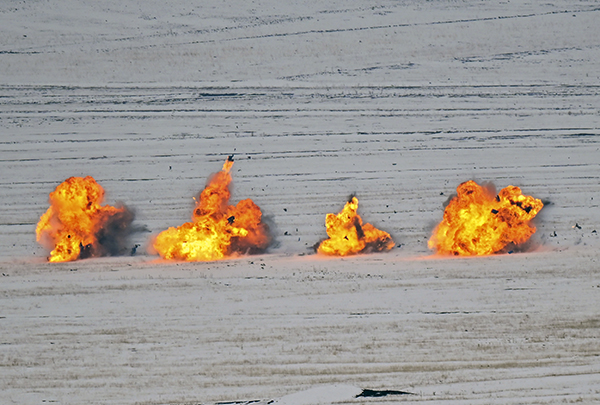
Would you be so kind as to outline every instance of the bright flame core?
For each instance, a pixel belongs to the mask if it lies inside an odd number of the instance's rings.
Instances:
[[[36,240],[52,250],[48,259],[51,262],[59,262],[72,261],[79,258],[104,255],[105,251],[98,241],[98,236],[110,222],[128,215],[125,207],[101,206],[104,196],[104,190],[91,176],[84,177],[70,177],[62,183],[49,195],[50,205],[46,213],[42,215],[36,229]],[[124,223],[127,225],[132,221],[128,220]]]
[[[458,186],[457,195],[451,199],[444,212],[444,217],[442,221],[435,229],[428,243],[429,248],[435,249],[437,253],[466,256],[471,255],[487,255],[500,252],[510,244],[518,245],[524,243],[535,233],[536,229],[530,222],[544,206],[540,199],[522,195],[520,187],[510,186],[503,189],[495,196],[493,191],[482,187],[473,181],[468,181]]]
[[[342,211],[337,215],[330,213],[326,215],[326,228],[329,239],[323,240],[320,244],[317,250],[320,253],[331,255],[344,256],[369,252],[376,252],[389,250],[394,246],[394,242],[388,233],[377,229],[369,223],[363,224],[361,217],[357,213],[358,205],[358,201],[356,197],[352,197],[350,201],[346,203]]]
[[[192,215],[192,222],[185,223],[179,227],[171,227],[157,235],[152,247],[165,259],[191,261],[209,261],[221,259],[236,254],[256,253],[265,250],[271,241],[268,226],[262,222],[262,214],[260,208],[250,199],[242,200],[235,206],[229,205],[230,193],[229,187],[232,180],[230,171],[234,163],[232,159],[228,159],[223,166],[222,171],[214,174],[201,194]]]

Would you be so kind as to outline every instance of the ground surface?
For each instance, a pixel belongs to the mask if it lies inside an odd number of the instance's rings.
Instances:
[[[0,222],[0,403],[207,403],[282,398],[281,403],[302,403],[294,393],[326,386],[323,391],[308,391],[304,399],[322,401],[344,403],[592,403],[600,400],[600,264],[600,113],[598,5],[594,2],[508,3],[476,2],[360,2],[246,3],[124,2],[5,2],[0,7],[0,182],[2,186]],[[194,198],[231,153],[235,154],[233,200],[252,198],[272,221],[277,243],[267,254],[213,263],[166,263],[144,252],[150,235],[189,220]],[[425,243],[458,183],[471,179],[504,187],[512,183],[545,202],[530,252],[482,258],[448,259],[433,258]],[[141,245],[136,256],[48,265],[47,251],[35,243],[35,224],[48,205],[48,193],[67,177],[91,175],[105,188],[109,204],[121,201],[137,211],[136,223],[149,229],[130,241]],[[398,247],[385,254],[342,259],[313,256],[311,247],[325,235],[325,213],[339,211],[350,194],[356,193],[362,218],[391,233]],[[348,399],[338,392],[348,385],[365,389],[409,391],[415,395]]]

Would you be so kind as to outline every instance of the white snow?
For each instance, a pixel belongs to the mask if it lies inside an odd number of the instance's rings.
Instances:
[[[261,401],[287,403],[440,403],[481,404],[598,402],[600,398],[600,235],[600,31],[598,2],[382,1],[309,2],[269,1],[59,1],[0,3],[0,340],[0,403],[177,404]],[[278,244],[266,254],[211,263],[168,263],[144,252],[149,235],[189,220],[194,198],[231,153],[235,153],[233,201],[251,197],[273,222]],[[504,187],[512,183],[545,202],[530,252],[479,258],[433,258],[425,242],[442,215],[444,203],[459,183],[471,179]],[[136,223],[150,229],[131,240],[141,245],[136,256],[96,259],[53,265],[45,263],[46,251],[35,242],[35,224],[48,206],[48,194],[67,177],[91,175],[104,187],[109,205],[122,201],[137,211]],[[391,233],[398,246],[389,253],[340,259],[315,256],[310,248],[325,235],[325,213],[339,211],[350,194],[356,193],[363,219]],[[408,391],[416,395],[354,398],[363,389]]]
[[[287,395],[274,401],[274,404],[281,405],[301,405],[326,404],[335,402],[351,400],[361,393],[363,390],[354,386],[342,384],[336,384],[330,385],[319,386],[306,390]]]

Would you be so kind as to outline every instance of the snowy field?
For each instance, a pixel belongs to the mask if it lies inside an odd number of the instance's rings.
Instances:
[[[374,404],[385,403],[496,404],[597,403],[600,399],[600,5],[592,1],[523,2],[451,1],[297,2],[79,1],[5,2],[0,3],[0,315],[0,404],[164,404],[265,403],[278,398],[280,404]],[[233,202],[250,197],[272,222],[277,242],[266,254],[209,263],[167,263],[145,252],[150,235],[189,220],[196,196],[230,154],[235,154]],[[499,189],[511,184],[545,202],[529,252],[478,258],[438,258],[426,247],[432,228],[442,219],[443,205],[461,181],[493,182]],[[57,264],[46,264],[47,251],[35,242],[35,225],[48,206],[48,194],[67,177],[92,175],[106,191],[106,204],[123,202],[136,211],[136,225],[148,228],[131,239],[137,255]],[[340,259],[315,255],[312,246],[325,236],[325,214],[339,211],[351,193],[356,194],[363,219],[392,234],[397,246],[388,253]],[[411,394],[355,398],[363,389],[404,391]]]

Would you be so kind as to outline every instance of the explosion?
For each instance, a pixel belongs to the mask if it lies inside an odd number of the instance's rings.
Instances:
[[[177,228],[171,227],[157,235],[152,246],[160,256],[166,259],[192,261],[207,261],[216,260],[236,254],[249,254],[262,252],[267,248],[271,240],[268,227],[262,220],[262,214],[260,208],[250,199],[242,200],[235,206],[229,205],[231,176],[230,171],[234,162],[230,156],[219,173],[214,174],[201,194],[192,215],[192,222],[185,223]]]
[[[510,245],[519,245],[525,242],[535,233],[536,229],[530,222],[544,206],[540,199],[522,195],[520,187],[510,186],[503,189],[496,196],[494,188],[483,188],[473,181],[468,181],[458,186],[457,195],[451,199],[444,212],[443,220],[435,229],[428,243],[429,248],[434,249],[440,254],[448,254],[465,256],[470,255],[487,255],[504,251]]]
[[[93,257],[120,254],[125,240],[131,231],[130,225],[133,220],[133,213],[124,207],[101,206],[104,196],[104,190],[92,177],[88,176],[84,178],[78,177],[68,178],[49,195],[50,205],[46,213],[42,215],[36,229],[37,242],[52,250],[48,259],[51,262],[62,262]]]
[[[358,205],[358,201],[356,197],[352,196],[351,200],[346,203],[342,211],[337,215],[330,213],[326,215],[326,228],[329,239],[323,240],[318,247],[317,252],[325,254],[343,256],[363,253],[384,251],[389,250],[394,246],[394,242],[388,233],[377,229],[369,223],[363,224],[361,217],[357,213]]]

